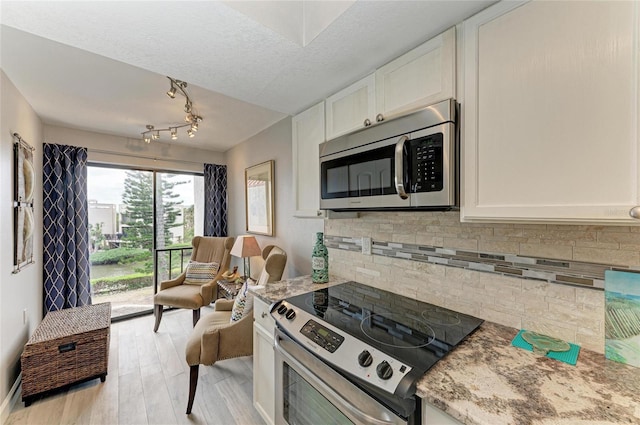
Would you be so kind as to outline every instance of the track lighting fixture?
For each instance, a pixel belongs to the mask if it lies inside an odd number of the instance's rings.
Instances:
[[[147,130],[142,133],[142,138],[145,143],[150,143],[151,140],[158,140],[161,136],[160,132],[169,132],[170,134],[171,140],[178,140],[177,130],[185,127],[189,127],[187,133],[189,137],[193,138],[198,129],[198,123],[204,119],[198,113],[193,106],[193,102],[186,91],[187,83],[183,81],[175,79],[171,77],[167,77],[170,81],[170,88],[166,93],[169,97],[173,99],[176,97],[176,93],[179,93],[185,97],[186,101],[185,100],[184,110],[187,114],[185,118],[185,124],[177,125],[166,128],[157,129],[152,125],[146,125]]]

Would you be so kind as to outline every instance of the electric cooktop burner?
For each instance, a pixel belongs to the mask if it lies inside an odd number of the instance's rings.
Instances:
[[[299,327],[310,321],[333,326],[346,338],[352,337],[379,351],[384,353],[424,373],[478,327],[483,321],[475,317],[464,314],[355,282],[341,284],[285,299],[283,304],[295,310],[303,310],[298,312],[298,316],[305,316],[304,322]],[[287,321],[284,307],[281,314],[272,313],[279,324]],[[323,334],[313,330],[312,334],[323,340]],[[359,353],[349,354],[357,356]]]

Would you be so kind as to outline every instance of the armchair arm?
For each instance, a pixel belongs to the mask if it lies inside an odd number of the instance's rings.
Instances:
[[[253,312],[238,321],[227,326],[220,328],[219,344],[218,351],[218,360],[251,355],[253,354]]]
[[[210,365],[219,360],[242,356],[253,355],[253,340],[252,336],[253,322],[253,314],[249,314],[237,322],[213,326],[203,329],[201,335],[192,334],[187,344],[186,353],[186,357],[187,363],[191,366],[199,364]]]
[[[214,303],[215,311],[231,311],[233,307],[235,300],[219,299]]]
[[[173,279],[165,281],[160,282],[159,288],[159,292],[160,291],[176,286],[183,284],[184,280],[185,280],[186,272],[184,272],[180,274],[180,275]]]
[[[189,353],[188,353],[187,364],[192,365],[199,364],[210,365],[218,361],[220,340],[220,328],[216,327],[213,327],[204,331],[201,337],[200,352],[199,358],[189,358]]]
[[[216,275],[214,279],[205,284],[201,285],[200,290],[200,294],[203,300],[203,304],[206,305],[210,304],[214,299],[214,294],[217,290],[217,281],[222,279],[222,274],[228,270],[228,267],[226,268],[221,267]]]

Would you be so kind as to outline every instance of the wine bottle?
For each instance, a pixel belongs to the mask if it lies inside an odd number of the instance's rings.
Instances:
[[[312,283],[327,283],[329,279],[328,268],[328,251],[324,243],[323,232],[316,232],[316,242],[312,254]]]

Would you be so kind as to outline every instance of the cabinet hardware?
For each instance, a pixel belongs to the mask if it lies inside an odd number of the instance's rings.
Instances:
[[[371,123],[370,119],[366,118],[368,119],[365,119],[363,124],[364,124],[365,127],[367,127],[371,125]]]
[[[384,116],[380,113],[376,115],[376,120],[377,122],[381,122],[384,121]]]
[[[637,206],[630,209],[629,214],[632,218],[636,219],[640,219],[640,206]]]
[[[267,313],[266,312],[262,312],[261,315],[261,316],[263,319],[267,317]]]
[[[76,343],[74,342],[70,342],[72,343],[69,343],[61,345],[58,346],[59,353],[63,353],[75,350],[76,348]]]

